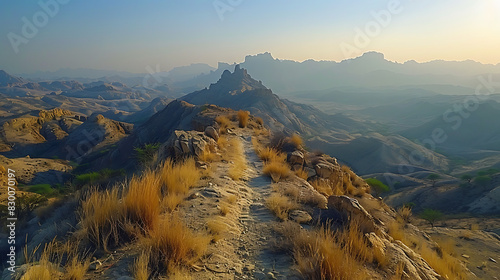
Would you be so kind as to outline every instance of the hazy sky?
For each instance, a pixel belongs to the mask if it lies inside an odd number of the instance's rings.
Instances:
[[[451,60],[472,60],[496,64],[500,62],[500,0],[335,0],[318,0],[314,1],[292,0],[148,0],[144,1],[120,0],[56,0],[20,1],[2,1],[0,12],[0,68],[12,73],[52,70],[63,68],[90,68],[142,72],[146,72],[145,67],[160,65],[161,70],[168,70],[173,67],[200,62],[216,66],[217,62],[241,62],[245,55],[270,51],[275,58],[303,61],[307,59],[339,61],[372,50],[383,52],[387,59],[402,62],[409,60],[426,61],[438,59]],[[40,3],[51,3],[47,11]]]

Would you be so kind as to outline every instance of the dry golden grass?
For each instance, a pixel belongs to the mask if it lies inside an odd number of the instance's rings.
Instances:
[[[174,164],[171,159],[167,159],[164,163],[160,170],[160,175],[162,188],[162,192],[164,195],[176,193],[179,194],[187,194],[190,188],[196,184],[201,177],[201,172],[196,166],[194,158],[189,158],[180,163]]]
[[[57,271],[57,269],[51,264],[40,261],[39,265],[30,266],[27,270],[22,279],[25,280],[52,280],[54,275],[56,275]]]
[[[154,171],[150,170],[146,170],[140,177],[133,177],[128,184],[128,189],[122,201],[126,212],[128,221],[146,231],[154,228],[158,223],[160,212],[160,179]]]
[[[289,142],[292,144],[297,148],[301,147],[303,145],[303,141],[301,137],[297,134],[294,134],[290,137]]]
[[[222,202],[220,206],[220,213],[222,216],[226,216],[227,214],[231,212],[231,208],[229,204],[225,202]]]
[[[256,147],[260,149],[256,150],[258,157],[265,162],[263,169],[263,173],[271,177],[274,182],[278,182],[282,179],[286,178],[290,175],[291,171],[289,166],[286,162],[286,155],[270,147],[262,148]],[[254,143],[254,148],[256,145]]]
[[[64,243],[58,242],[55,239],[47,244],[46,243],[37,263],[34,257],[39,247],[36,247],[30,255],[28,255],[26,247],[24,250],[27,263],[30,265],[22,279],[55,279],[58,275],[62,275],[63,279],[74,280],[83,280],[90,265],[90,256],[87,251],[79,252],[79,242],[68,241]],[[60,270],[61,266],[63,266],[65,270]]]
[[[120,196],[117,188],[116,187],[111,190],[103,192],[99,192],[96,190],[92,190],[90,195],[82,204],[81,215],[81,225],[88,239],[98,247],[101,247],[107,251],[110,245],[117,246],[121,241],[121,235],[123,235],[123,229],[126,218],[126,213],[125,209],[120,201]]]
[[[239,180],[244,177],[247,167],[247,163],[242,142],[237,138],[233,138],[229,140],[229,146],[227,152],[229,155],[229,159],[233,162],[230,166],[228,171],[228,175],[234,180]]]
[[[307,181],[308,177],[308,173],[302,168],[301,168],[299,169],[298,169],[294,172],[296,176],[303,179]]]
[[[168,279],[171,280],[192,280],[192,278],[189,273],[188,271],[179,267],[175,267],[170,271]]]
[[[363,234],[359,224],[356,220],[352,220],[349,225],[348,228],[338,232],[337,231],[335,235],[342,248],[348,252],[351,256],[362,263],[371,262],[373,261],[373,249],[369,246],[368,242]]]
[[[290,175],[291,171],[287,163],[283,162],[272,161],[264,165],[263,169],[263,173],[271,177],[274,182],[278,182],[283,179],[287,178]]]
[[[161,208],[166,211],[171,212],[177,208],[177,206],[183,202],[186,196],[184,195],[186,194],[180,194],[172,193],[174,194],[169,194],[162,199],[161,204]]]
[[[207,227],[212,236],[211,240],[215,242],[216,242],[224,238],[229,228],[228,224],[226,223],[223,217],[217,216],[212,218],[206,222]]]
[[[401,241],[406,245],[410,247],[414,247],[415,252],[421,255],[424,260],[438,273],[446,279],[468,279],[467,273],[460,261],[453,256],[455,253],[455,244],[453,240],[449,240],[440,244],[438,248],[431,249],[424,240],[418,240],[410,238],[406,236],[403,227],[397,222],[395,221],[389,224],[389,235],[395,239]]]
[[[141,253],[138,258],[135,259],[134,264],[132,270],[134,277],[135,280],[148,280],[151,273],[149,266],[150,252],[151,251],[147,250],[142,252]]]
[[[266,203],[266,205],[276,216],[282,220],[287,220],[289,212],[292,210],[298,209],[299,207],[298,203],[291,200],[287,197],[281,195],[277,193],[273,193],[267,198]]]
[[[36,253],[39,248],[40,243],[29,255],[27,251],[27,247],[24,248],[24,252],[26,263],[30,265],[24,274],[22,279],[31,280],[52,280],[54,276],[58,274],[58,271],[60,260],[54,260],[55,254],[56,241],[54,240],[44,245],[43,251],[40,256],[37,263],[35,261],[35,257]]]
[[[217,146],[218,144],[219,149],[223,150],[227,148],[228,144],[228,140],[226,136],[222,135],[221,135],[217,141]]]
[[[65,267],[66,270],[65,275],[65,279],[72,280],[83,280],[88,269],[90,265],[90,258],[86,258],[83,260],[77,257],[73,257],[67,263]]]
[[[218,156],[215,151],[206,145],[202,153],[198,156],[199,160],[206,162],[212,162],[217,160]]]
[[[446,251],[442,248],[439,249],[440,253],[424,244],[423,246],[419,248],[421,250],[418,250],[423,259],[439,274],[445,279],[453,279],[462,280],[468,279],[467,273],[464,267],[460,261],[452,256],[450,252]]]
[[[265,162],[285,162],[286,160],[286,155],[272,148],[268,147],[257,150],[257,155],[258,153],[259,158]]]
[[[314,188],[320,193],[328,197],[328,196],[335,195],[344,195],[346,192],[343,187],[343,186],[342,182],[338,181],[333,181],[329,179],[318,179],[311,182],[310,182],[313,187]]]
[[[349,252],[338,244],[334,233],[329,229],[321,228],[308,233],[302,231],[296,234],[294,238],[294,256],[299,272],[307,279],[331,279],[335,280],[352,279],[362,279],[361,267],[359,263],[353,258]]]
[[[206,251],[210,238],[207,234],[196,234],[184,225],[180,218],[174,215],[166,215],[160,222],[158,227],[150,231],[147,237],[144,237],[140,242],[141,246],[150,250],[149,259],[150,268],[159,271],[171,271],[174,267],[181,266],[190,266],[202,256]]]
[[[256,118],[256,123],[262,126],[264,123],[263,119],[259,117]]]
[[[402,222],[407,223],[409,223],[412,215],[411,207],[407,206],[402,206],[404,207],[399,208],[397,212],[398,214],[398,218],[400,218]]]
[[[220,127],[219,132],[220,134],[224,134],[226,133],[228,128],[231,128],[231,120],[226,116],[217,116],[215,119],[215,120],[219,125]]]
[[[250,115],[248,111],[239,110],[237,114],[239,125],[240,128],[244,128],[248,125],[249,115]]]
[[[377,263],[378,267],[386,267],[389,262],[389,256],[386,254],[385,249],[386,248],[373,248],[373,260]]]
[[[156,228],[159,222],[159,217],[163,209],[172,211],[183,201],[190,187],[197,183],[201,175],[200,171],[196,168],[194,159],[190,158],[180,163],[174,164],[171,160],[167,160],[159,169],[159,171],[147,170],[140,176],[133,177],[128,183],[128,189],[120,196],[117,186],[103,193],[92,189],[87,199],[83,201],[80,215],[82,227],[88,239],[97,246],[107,250],[109,245],[116,246],[138,234],[137,227],[141,235]]]
[[[388,234],[393,238],[402,242],[407,245],[409,244],[406,238],[406,236],[404,230],[398,222],[394,221],[393,221],[389,223],[388,228]]]
[[[479,224],[475,223],[473,224],[471,224],[470,229],[470,230],[475,231],[481,230],[480,229]]]
[[[226,199],[226,200],[230,205],[234,205],[238,200],[238,196],[234,194],[229,195]]]

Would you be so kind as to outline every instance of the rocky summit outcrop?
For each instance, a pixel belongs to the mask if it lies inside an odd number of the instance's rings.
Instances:
[[[217,83],[211,84],[209,88],[194,92],[181,98],[190,103],[199,105],[210,104],[214,104],[218,106],[230,108],[234,110],[248,110],[253,115],[263,118],[268,126],[275,130],[290,130],[304,131],[308,129],[306,125],[294,114],[284,102],[269,89],[264,86],[261,82],[254,79],[248,74],[246,69],[241,68],[236,64],[234,72],[224,71]]]
[[[164,147],[166,151],[170,156],[178,158],[182,157],[193,156],[197,157],[201,156],[207,145],[215,146],[216,144],[215,140],[202,132],[192,131],[186,131],[176,130],[165,144]],[[162,156],[166,158],[166,155]]]

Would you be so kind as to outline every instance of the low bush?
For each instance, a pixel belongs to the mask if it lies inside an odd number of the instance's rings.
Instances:
[[[42,195],[49,195],[51,194],[56,190],[52,189],[52,188],[50,184],[39,184],[30,186],[27,187],[30,192],[36,193]]]

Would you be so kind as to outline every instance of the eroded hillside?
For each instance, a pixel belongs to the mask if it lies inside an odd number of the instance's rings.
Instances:
[[[34,229],[26,248],[30,257],[17,265],[16,279],[294,279],[474,279],[473,275],[458,258],[454,250],[433,241],[430,236],[411,224],[409,210],[396,211],[371,195],[370,187],[348,167],[338,164],[335,158],[319,153],[307,152],[300,136],[272,134],[259,119],[244,111],[238,112],[214,106],[195,106],[185,103],[169,104],[189,119],[179,119],[168,126],[161,126],[159,120],[152,119],[130,136],[133,142],[146,144],[136,159],[141,164],[135,173],[115,184],[103,182],[86,182],[72,196],[31,216],[27,224]],[[156,139],[148,141],[147,126],[157,127]],[[134,145],[124,140],[119,148],[123,151],[129,146],[129,154]],[[68,223],[67,232],[47,230]],[[158,149],[156,153],[146,153],[148,147]],[[35,250],[37,244],[51,242]],[[8,271],[4,271],[3,279],[9,279]]]

